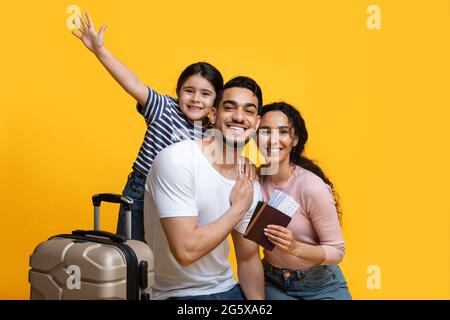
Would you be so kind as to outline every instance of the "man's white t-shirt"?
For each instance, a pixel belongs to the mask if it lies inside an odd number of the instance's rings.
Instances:
[[[228,259],[229,247],[228,239],[226,239],[207,255],[188,266],[184,267],[179,264],[172,254],[160,222],[160,218],[197,216],[198,225],[210,224],[222,216],[230,207],[229,195],[236,181],[222,176],[208,161],[195,141],[187,140],[172,145],[161,151],[155,159],[147,178],[145,190],[144,209],[145,239],[153,251],[155,258],[155,280],[152,299],[164,299],[175,297],[205,295],[228,291],[236,284]],[[254,182],[253,186],[254,191],[253,204],[242,220],[234,229],[243,234],[258,202],[263,199],[259,182]]]

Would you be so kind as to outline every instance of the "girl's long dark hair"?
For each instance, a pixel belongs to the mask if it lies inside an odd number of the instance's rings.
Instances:
[[[342,222],[342,213],[339,201],[339,197],[334,188],[333,184],[318,165],[313,161],[302,155],[304,150],[305,145],[308,139],[308,134],[305,122],[299,111],[295,107],[284,102],[276,102],[271,104],[265,105],[262,109],[262,116],[267,113],[273,111],[279,111],[285,114],[288,118],[293,128],[293,136],[298,138],[298,142],[296,146],[292,148],[290,155],[290,162],[312,172],[321,178],[331,188],[336,205],[339,221]]]

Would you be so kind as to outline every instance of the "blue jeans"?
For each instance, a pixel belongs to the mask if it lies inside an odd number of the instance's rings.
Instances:
[[[207,295],[192,296],[176,297],[169,298],[168,300],[245,300],[244,296],[240,288],[239,284],[236,284],[233,288],[225,292],[218,293]]]
[[[288,270],[276,268],[263,260],[265,279],[265,292],[267,300],[351,300],[352,298],[343,274],[338,265],[317,265],[307,269],[301,270]]]
[[[129,174],[127,182],[122,194],[129,197],[133,199],[134,202],[131,208],[132,218],[132,226],[131,230],[132,234],[132,239],[136,240],[145,241],[144,234],[144,221],[143,216],[144,198],[146,177],[142,174],[138,172],[134,171]],[[125,224],[126,218],[125,211],[122,205],[120,207],[116,233],[119,235],[126,236],[126,231]]]

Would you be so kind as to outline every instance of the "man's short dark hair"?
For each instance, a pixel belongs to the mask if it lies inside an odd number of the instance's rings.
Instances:
[[[262,114],[261,113],[263,104],[262,91],[260,87],[256,82],[256,81],[248,77],[244,76],[238,76],[228,81],[218,93],[215,100],[214,105],[217,109],[218,108],[222,99],[224,91],[227,89],[234,88],[234,87],[243,88],[250,90],[257,97],[258,103],[258,115]]]

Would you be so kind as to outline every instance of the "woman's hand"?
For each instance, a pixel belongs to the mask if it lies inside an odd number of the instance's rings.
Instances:
[[[104,32],[108,25],[103,25],[97,33],[93,22],[88,12],[86,13],[87,23],[83,16],[79,15],[78,16],[82,24],[81,26],[77,26],[81,34],[77,33],[76,31],[72,31],[72,34],[82,41],[87,48],[95,54],[100,52],[104,45]]]
[[[271,242],[277,247],[281,249],[285,254],[290,255],[295,255],[296,257],[297,242],[294,237],[292,231],[284,227],[276,225],[268,225],[264,230],[264,234],[269,240]]]

